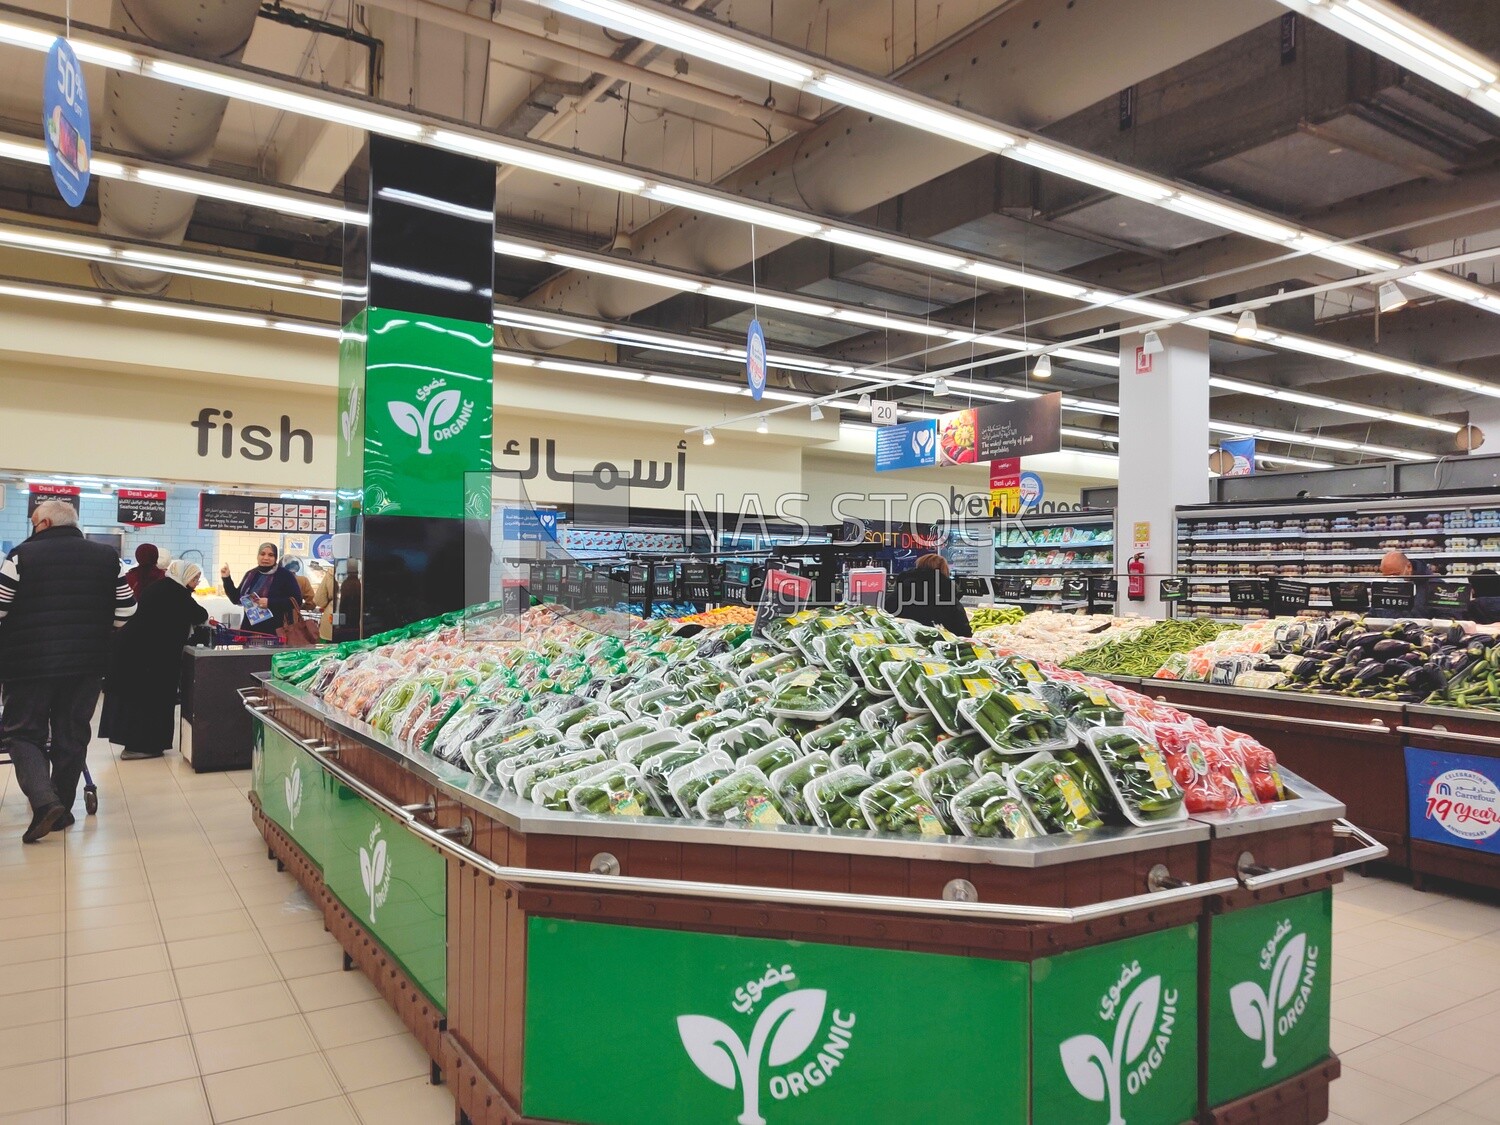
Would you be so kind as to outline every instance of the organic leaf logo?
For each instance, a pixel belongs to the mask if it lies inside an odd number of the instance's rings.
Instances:
[[[1247,981],[1234,985],[1229,991],[1231,1007],[1240,1030],[1250,1039],[1264,1043],[1263,1070],[1276,1066],[1275,1045],[1276,1013],[1292,1001],[1305,962],[1307,938],[1304,932],[1295,936],[1282,949],[1273,966],[1268,990],[1263,990],[1256,982]]]
[[[734,1089],[738,1081],[744,1095],[739,1125],[766,1125],[759,1111],[761,1056],[774,1068],[794,1061],[812,1044],[822,1023],[827,998],[824,990],[802,989],[781,995],[764,1009],[754,1026],[748,1048],[742,1044],[735,1032],[720,1020],[704,1015],[682,1015],[676,1020],[683,1045],[694,1065],[709,1079],[725,1089]]]
[[[450,389],[436,394],[427,402],[425,412],[412,404],[399,400],[389,401],[388,406],[392,419],[402,431],[419,439],[418,455],[431,455],[430,437],[433,427],[444,425],[458,413],[461,403],[461,394],[457,389]]]
[[[302,777],[299,765],[294,767],[293,772],[284,779],[284,794],[289,814],[289,828],[295,831],[295,819],[300,811],[302,796]]]
[[[346,408],[341,414],[341,428],[346,447],[346,454],[352,455],[352,448],[354,436],[357,429],[360,403],[360,391],[356,384],[350,387]]]
[[[1137,986],[1120,1008],[1112,1048],[1108,1048],[1097,1036],[1086,1034],[1072,1037],[1060,1045],[1061,1059],[1070,1081],[1079,1094],[1090,1101],[1107,1102],[1110,1113],[1109,1125],[1126,1125],[1121,1113],[1121,1088],[1123,1072],[1140,1057],[1151,1039],[1161,1001],[1162,979],[1158,974]]]
[[[383,885],[387,875],[387,847],[385,839],[379,839],[374,844],[373,853],[360,846],[359,853],[362,882],[370,902],[370,920],[372,924],[376,921],[376,911],[384,900]]]

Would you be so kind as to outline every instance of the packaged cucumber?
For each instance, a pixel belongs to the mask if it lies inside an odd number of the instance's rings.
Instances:
[[[856,719],[841,717],[808,732],[801,740],[801,749],[806,752],[822,751],[830,753],[849,738],[865,730]]]
[[[918,774],[933,767],[934,763],[932,755],[924,748],[914,743],[895,746],[885,751],[872,755],[866,767],[867,771],[873,778],[880,780],[902,771]]]
[[[502,785],[506,785],[510,773],[507,763],[523,755],[541,750],[565,753],[570,744],[558,732],[549,727],[538,727],[526,723],[511,726],[465,748],[465,755],[474,773]]]
[[[882,754],[890,747],[897,744],[887,732],[862,730],[837,746],[830,754],[836,766],[857,765],[866,769],[875,755]]]
[[[1045,678],[1033,662],[1025,658],[1013,656],[1001,656],[980,662],[988,674],[1003,686],[1022,688],[1030,688],[1045,682]]]
[[[899,726],[908,721],[911,717],[896,699],[891,698],[866,708],[858,717],[860,724],[868,730],[889,735]]]
[[[771,724],[778,737],[786,737],[791,739],[799,745],[802,738],[822,724],[824,720],[794,718],[785,716],[776,716],[771,719]]]
[[[668,711],[698,704],[699,700],[681,687],[668,687],[636,697],[626,703],[626,710],[637,717],[661,716]]]
[[[774,617],[764,623],[762,630],[762,639],[776,646],[786,653],[799,653],[791,636],[793,631],[813,620],[818,615],[816,610],[802,610],[783,617]]]
[[[918,691],[918,683],[922,676],[939,674],[950,667],[946,663],[929,659],[915,659],[884,664],[880,670],[895,698],[908,713],[916,714],[925,712],[927,708]]]
[[[908,619],[898,619],[900,627],[904,630],[910,643],[930,652],[935,645],[945,640],[955,639],[953,635],[941,627],[925,625]]]
[[[725,691],[738,686],[738,681],[724,673],[715,671],[713,674],[694,677],[681,685],[684,691],[694,698],[706,704],[714,704],[718,696]]]
[[[859,649],[883,645],[883,637],[878,633],[867,631],[837,631],[827,633],[813,642],[814,657],[822,666],[831,670],[849,673],[852,669],[854,653]]]
[[[568,792],[577,784],[597,773],[607,771],[619,763],[607,761],[576,767],[537,781],[532,790],[531,801],[542,808],[558,812],[570,812],[571,808],[567,801]]]
[[[736,648],[721,664],[728,670],[737,673],[742,673],[747,669],[774,657],[782,655],[782,651],[776,646],[761,640],[750,640]]]
[[[927,798],[917,787],[917,776],[907,771],[897,771],[884,779],[879,780],[859,794],[858,803],[866,824],[873,830],[912,836],[942,836],[947,834],[947,829]]]
[[[946,736],[946,732],[935,716],[925,713],[921,713],[897,726],[891,733],[891,745],[912,744],[920,746],[935,756],[936,747]]]
[[[964,760],[972,763],[979,754],[989,749],[988,743],[976,732],[970,730],[965,733],[939,741],[934,748],[934,756],[938,763],[942,763],[953,760]]]
[[[743,765],[710,786],[697,799],[697,812],[702,819],[723,822],[734,825],[775,825],[787,823],[789,819],[769,779],[759,768]]]
[[[994,659],[994,653],[985,645],[977,643],[970,638],[955,638],[937,641],[933,647],[934,654],[941,659],[957,664],[967,664],[982,660]]]
[[[1135,824],[1143,826],[1186,818],[1187,814],[1181,789],[1167,768],[1165,756],[1149,736],[1128,727],[1094,728],[1085,735],[1088,748],[1101,767],[1126,818]]]
[[[1090,803],[1105,821],[1119,822],[1120,808],[1104,772],[1085,745],[1050,751],[1054,756],[1074,777]]]
[[[770,774],[771,784],[790,820],[799,824],[813,824],[814,820],[805,803],[804,791],[810,781],[831,771],[835,767],[829,755],[823,751],[816,751],[803,755],[788,765],[777,769]]]
[[[710,750],[721,750],[734,760],[739,760],[752,751],[768,744],[781,737],[768,721],[760,718],[742,719],[739,723],[710,737],[706,744]]]
[[[855,692],[854,682],[845,675],[821,669],[803,668],[780,677],[774,682],[772,694],[767,706],[771,714],[796,720],[824,721],[833,716]]]
[[[733,768],[734,762],[721,751],[708,751],[698,743],[684,743],[647,758],[639,766],[643,781],[649,788],[667,815],[674,817],[683,815],[670,791],[669,779],[676,770],[694,762],[705,761],[728,770]]]
[[[874,784],[874,779],[863,769],[857,766],[843,766],[814,778],[804,787],[804,803],[817,825],[830,828],[864,830],[867,826],[858,803],[859,794]]]
[[[1070,725],[1080,736],[1089,729],[1111,726],[1123,726],[1125,719],[1124,711],[1114,705],[1102,689],[1084,684],[1051,682],[1034,686],[1033,692],[1048,703],[1053,709],[1066,715]]]
[[[762,747],[752,751],[744,757],[741,764],[756,768],[768,776],[775,770],[794,762],[801,753],[797,743],[788,738],[782,737]]]
[[[760,707],[770,698],[770,688],[768,683],[761,682],[727,688],[714,698],[714,706],[721,710],[733,710],[748,712]]]
[[[712,785],[733,773],[736,768],[733,763],[726,763],[720,758],[706,756],[702,759],[680,766],[668,775],[668,791],[685,818],[698,819],[697,799]]]
[[[621,761],[638,766],[646,759],[663,751],[682,744],[687,741],[682,731],[675,728],[664,728],[620,741],[614,747],[612,756]]]
[[[567,802],[574,812],[611,816],[660,817],[665,815],[654,795],[646,786],[636,768],[624,763],[616,763],[609,768],[589,775],[568,790]]]
[[[965,721],[995,749],[1005,752],[1025,753],[1043,749],[1063,748],[1076,744],[1076,738],[1070,733],[1062,716],[1052,711],[1043,700],[1028,692],[999,689],[978,697],[969,697],[960,701],[959,710]]]
[[[1023,839],[1043,836],[1045,832],[1025,799],[1013,793],[1004,777],[996,773],[984,773],[979,779],[954,795],[950,802],[950,812],[955,824],[963,835],[976,838],[1006,838]]]
[[[686,739],[706,743],[714,736],[745,723],[746,717],[738,711],[715,711],[682,728],[682,732]]]
[[[995,689],[997,683],[978,665],[947,665],[939,671],[922,675],[917,682],[917,691],[928,712],[937,720],[947,734],[958,735],[970,729],[958,713],[958,704],[963,698],[980,696]]]
[[[749,686],[755,684],[773,682],[780,677],[799,668],[801,664],[798,658],[790,653],[782,653],[754,664],[738,672],[742,685]]]
[[[1012,792],[1028,802],[1037,818],[1046,830],[1069,833],[1103,826],[1103,822],[1072,775],[1049,752],[1039,752],[1025,759],[1010,771],[1008,781]]]
[[[1001,752],[987,746],[972,759],[975,770],[980,774],[993,773],[1007,780],[1011,770],[1021,760],[1018,756]]]
[[[855,672],[867,690],[876,695],[886,696],[891,694],[890,686],[881,673],[881,668],[887,664],[916,659],[922,655],[921,650],[909,645],[885,644],[865,647],[856,647],[851,651],[850,658]]]
[[[563,713],[551,717],[552,724],[560,731],[566,733],[603,715],[614,713],[611,708],[598,700],[580,700],[578,705]],[[538,717],[547,717],[545,712],[538,710]]]
[[[585,745],[596,745],[606,734],[628,723],[629,719],[621,713],[606,709],[592,718],[583,721],[570,728],[570,736]]]
[[[946,829],[952,832],[956,827],[952,817],[950,806],[952,799],[957,793],[977,780],[978,776],[970,762],[960,758],[927,769],[917,777],[917,787],[943,822]]]
[[[626,718],[615,726],[595,736],[594,743],[601,748],[612,751],[617,747],[620,742],[651,734],[661,729],[660,723],[650,718]]]
[[[539,782],[563,775],[577,769],[606,761],[607,757],[602,750],[583,750],[564,754],[548,759],[528,764],[515,770],[511,783],[513,790],[524,799],[532,800],[534,788]]]

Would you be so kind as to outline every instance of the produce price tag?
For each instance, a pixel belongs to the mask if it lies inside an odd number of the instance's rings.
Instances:
[[[677,567],[673,564],[653,564],[651,583],[653,599],[661,599],[668,600],[676,596],[677,582]]]
[[[1162,601],[1175,601],[1182,600],[1186,593],[1186,585],[1185,580],[1178,578],[1167,578],[1161,580],[1159,586],[1159,596]]]
[[[633,564],[629,567],[628,576],[628,598],[633,601],[642,601],[646,598],[649,579],[650,568],[649,564]]]
[[[1457,609],[1467,604],[1468,596],[1468,582],[1439,582],[1433,584],[1427,602],[1432,608]]]
[[[1165,793],[1170,791],[1174,785],[1171,777],[1166,769],[1160,752],[1155,747],[1142,747],[1141,756],[1147,767],[1153,785],[1161,792]]]
[[[584,596],[584,577],[577,566],[566,566],[563,571],[563,575],[559,591],[559,598],[571,606],[577,606]]]
[[[1228,595],[1232,605],[1263,606],[1267,599],[1266,581],[1259,579],[1232,580],[1228,581]]]
[[[1414,586],[1411,582],[1396,581],[1371,584],[1371,608],[1403,614],[1410,613],[1413,607],[1415,596]]]
[[[764,576],[754,629],[754,636],[763,636],[766,624],[776,617],[788,617],[794,624],[806,618],[806,613],[802,612],[813,592],[813,580],[783,570],[767,569]]]
[[[968,576],[958,576],[956,580],[959,596],[965,598],[984,598],[994,596],[992,580],[987,578]]]
[[[1088,580],[1082,576],[1065,576],[1063,584],[1063,592],[1065,600],[1078,600],[1085,597],[1088,589]]]
[[[587,572],[586,587],[586,596],[589,602],[600,605],[612,603],[615,599],[612,591],[609,571],[605,568],[592,568]]]
[[[1365,611],[1369,606],[1369,585],[1361,582],[1339,582],[1330,584],[1330,598],[1333,610],[1342,610]]]
[[[1278,611],[1304,609],[1309,606],[1311,598],[1311,585],[1307,583],[1278,579],[1274,583],[1274,597]]]
[[[1090,599],[1096,601],[1112,601],[1118,598],[1118,583],[1114,577],[1092,577],[1088,579]]]
[[[160,526],[166,523],[167,492],[160,490],[122,489],[117,492],[117,522],[139,526]]]
[[[679,572],[679,596],[685,601],[704,602],[714,600],[719,596],[723,581],[722,569],[716,564],[696,562],[688,562],[681,565]]]
[[[1015,668],[1028,683],[1039,683],[1044,680],[1038,669],[1031,662],[1022,660],[1016,663]]]

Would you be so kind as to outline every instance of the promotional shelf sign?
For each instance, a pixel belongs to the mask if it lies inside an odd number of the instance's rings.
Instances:
[[[1220,475],[1227,476],[1245,476],[1254,474],[1255,441],[1253,437],[1235,439],[1227,439],[1220,442],[1220,449],[1232,459],[1229,469]]]
[[[1208,994],[1205,1004],[1208,1029],[1208,1103],[1219,1105],[1280,1082],[1321,1062],[1330,1054],[1331,938],[1332,891],[1327,890],[1213,917],[1211,922]]]
[[[1028,1119],[1027,965],[1003,960],[592,923],[532,916],[528,927],[522,1111],[528,1119],[593,1122],[597,1125],[823,1125],[835,1122],[918,1120],[954,1125],[1019,1125]],[[596,1005],[580,1020],[577,983],[583,966],[671,966],[625,1002]],[[921,981],[924,1002],[913,1003],[909,991],[891,986],[896,981]],[[984,1034],[978,1036],[960,1012],[983,1013]]]
[[[1409,829],[1411,838],[1500,855],[1500,759],[1405,747],[1408,794]]]
[[[60,500],[70,504],[76,511],[80,509],[80,487],[45,483],[36,483],[29,486],[27,514],[28,518],[34,513],[37,506],[45,501]]]
[[[165,525],[167,494],[164,490],[122,489],[117,491],[117,521],[123,524],[129,524],[140,527]]]
[[[754,401],[760,401],[766,386],[767,378],[767,351],[764,333],[758,319],[752,319],[747,332],[746,365],[747,382]]]
[[[199,528],[203,530],[324,533],[330,531],[330,504],[327,500],[304,499],[287,499],[237,494],[204,494],[200,496]]]
[[[1056,451],[1061,449],[1060,420],[1061,394],[1055,392],[1029,400],[988,404],[879,430],[876,435],[876,471],[944,465],[974,464]]]
[[[1021,510],[1020,459],[1014,457],[995,460],[990,463],[990,515],[1016,515]]]
[[[72,47],[60,36],[54,41],[47,58],[43,90],[44,134],[48,162],[59,193],[68,205],[76,208],[83,203],[90,182],[91,132],[89,100],[83,70]]]

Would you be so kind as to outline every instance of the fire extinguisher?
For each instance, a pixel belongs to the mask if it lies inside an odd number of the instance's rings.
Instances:
[[[1128,576],[1127,589],[1127,595],[1130,601],[1143,601],[1145,597],[1145,583],[1146,567],[1144,553],[1136,553],[1129,561],[1127,565]]]

